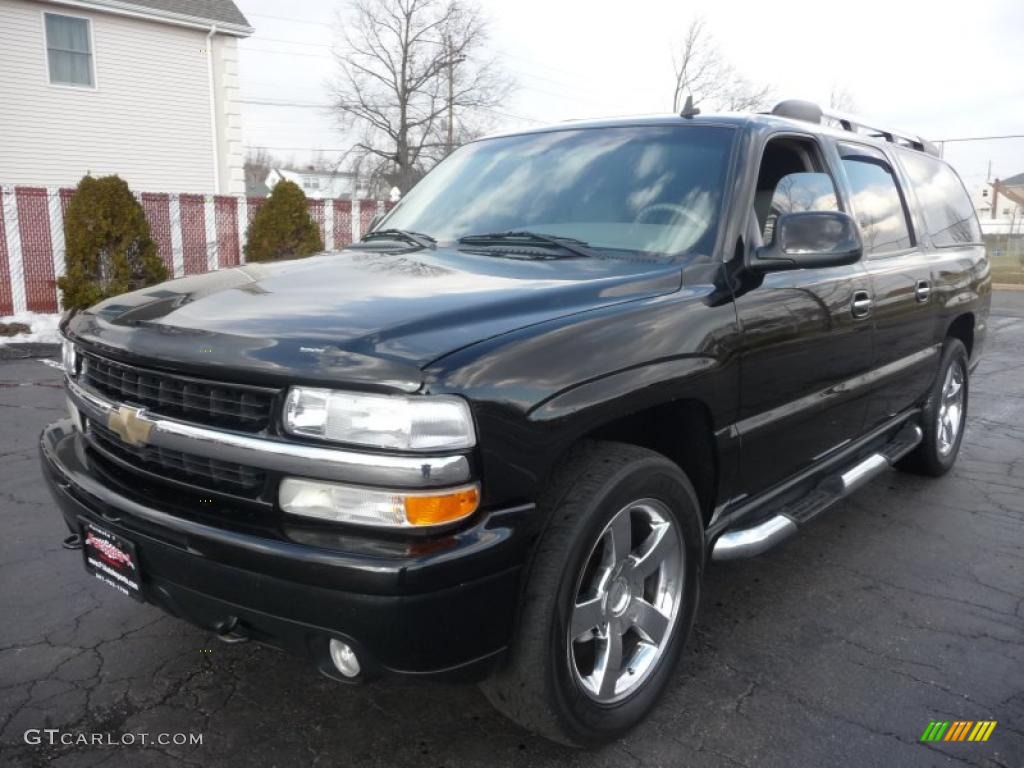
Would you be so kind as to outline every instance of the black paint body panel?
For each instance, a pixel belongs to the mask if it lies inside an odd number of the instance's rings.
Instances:
[[[923,400],[936,371],[938,348],[954,323],[969,323],[975,360],[985,341],[991,280],[982,245],[934,249],[922,235],[911,252],[888,259],[864,259],[850,266],[752,275],[745,266],[752,248],[747,227],[761,153],[773,135],[800,135],[817,141],[837,185],[840,208],[847,211],[849,196],[834,147],[842,132],[768,116],[697,119],[737,133],[715,252],[701,257],[659,262],[622,259],[528,261],[465,253],[450,245],[385,254],[351,251],[271,265],[254,265],[183,279],[113,299],[70,319],[64,331],[87,349],[152,368],[285,389],[299,383],[384,392],[453,393],[469,399],[479,435],[472,459],[483,487],[483,508],[460,531],[421,538],[418,546],[440,548],[427,559],[399,558],[374,576],[360,567],[409,540],[368,541],[366,534],[287,532],[274,520],[251,523],[267,540],[351,559],[356,565],[328,570],[335,589],[389,595],[438,594],[468,580],[499,580],[483,590],[494,598],[473,603],[452,630],[472,635],[452,651],[404,658],[379,638],[360,642],[386,657],[381,666],[422,672],[455,666],[495,652],[506,642],[515,618],[521,568],[544,521],[533,506],[549,474],[574,443],[613,422],[667,403],[692,402],[706,415],[712,437],[713,483],[705,518],[716,531],[744,523],[735,510],[753,515],[757,500],[818,461],[834,461],[846,445]],[[217,562],[261,578],[270,566],[241,552],[229,539],[200,553],[212,580]],[[491,550],[444,544],[454,536],[464,543],[494,524],[506,537]],[[318,569],[299,558],[278,575],[300,585],[320,578]],[[863,320],[849,314],[853,293],[861,289],[873,294],[873,312]],[[369,622],[405,621],[414,609],[400,599]],[[48,473],[60,498],[74,482],[50,460]],[[95,502],[61,500],[67,514],[100,514]],[[914,285],[927,278],[932,288],[928,302],[914,301]],[[162,534],[148,523],[130,529],[126,533],[158,540]],[[357,613],[345,613],[324,631],[342,633]],[[43,454],[73,450],[66,436],[46,450]],[[678,424],[678,441],[692,439],[689,424]],[[214,594],[201,580],[179,586]],[[650,124],[678,125],[680,117],[649,119]],[[167,550],[167,575],[179,566]],[[442,600],[444,616],[454,617],[452,605]],[[78,462],[75,472],[89,472],[87,460]]]

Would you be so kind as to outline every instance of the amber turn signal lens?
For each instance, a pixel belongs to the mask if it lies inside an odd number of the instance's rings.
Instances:
[[[409,491],[377,489],[309,479],[286,477],[281,482],[278,497],[282,510],[292,515],[329,521],[378,527],[401,528],[424,527],[449,523],[470,516],[479,506],[480,493],[478,484],[429,491]]]
[[[479,488],[471,487],[452,493],[440,495],[428,495],[406,496],[404,500],[406,518],[409,524],[415,526],[423,526],[436,525],[459,520],[470,515],[477,509],[479,502]]]

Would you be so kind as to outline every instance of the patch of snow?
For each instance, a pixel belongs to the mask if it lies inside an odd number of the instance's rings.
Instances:
[[[0,336],[0,346],[10,343],[60,343],[61,339],[58,328],[61,314],[49,314],[30,312],[22,312],[7,316],[0,316],[0,324],[17,322],[27,324],[32,330],[28,333],[23,333],[12,336]]]

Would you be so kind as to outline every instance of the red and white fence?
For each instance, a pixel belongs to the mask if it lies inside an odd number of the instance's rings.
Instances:
[[[65,262],[64,216],[74,188],[10,187],[0,187],[0,316],[26,311],[47,313],[61,311],[56,279],[63,274]],[[244,250],[249,223],[266,198],[156,193],[135,193],[145,212],[158,253],[173,276],[191,275],[244,263]],[[376,200],[310,199],[308,203],[312,217],[318,226],[326,249],[333,250],[358,240],[376,214],[390,208],[392,204]]]

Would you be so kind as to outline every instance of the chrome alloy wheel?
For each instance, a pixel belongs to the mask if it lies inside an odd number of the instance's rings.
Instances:
[[[937,430],[938,450],[941,455],[946,456],[953,450],[963,423],[964,387],[964,372],[962,366],[958,364],[952,364],[947,370],[941,392],[937,418]]]
[[[604,705],[625,699],[640,686],[656,668],[671,637],[682,599],[685,575],[685,554],[680,531],[663,502],[648,498],[633,502],[616,513],[597,539],[578,577],[568,632],[568,659],[573,678],[587,696]]]

